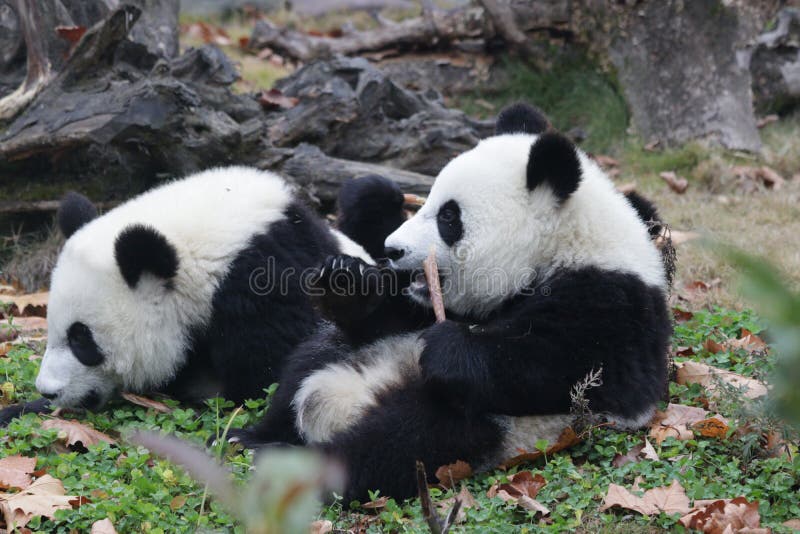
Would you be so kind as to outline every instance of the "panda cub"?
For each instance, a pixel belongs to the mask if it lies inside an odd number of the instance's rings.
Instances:
[[[57,406],[97,409],[119,391],[141,392],[159,390],[187,401],[219,395],[235,401],[263,396],[263,389],[276,381],[287,354],[316,328],[319,318],[302,287],[301,275],[333,253],[354,255],[368,263],[372,260],[360,246],[322,222],[295,198],[287,182],[273,174],[241,166],[206,171],[153,189],[98,217],[89,199],[74,193],[67,194],[58,213],[59,226],[67,239],[52,275],[48,312],[48,340],[35,387]],[[27,409],[45,408],[40,401]]]
[[[307,443],[341,459],[349,474],[345,498],[363,498],[373,489],[400,499],[416,494],[415,460],[423,460],[430,478],[438,467],[461,460],[481,471],[535,447],[538,440],[554,441],[570,422],[570,389],[594,371],[603,383],[586,391],[590,409],[623,430],[646,425],[665,391],[671,324],[666,303],[667,281],[661,257],[635,207],[617,190],[600,168],[564,136],[545,130],[547,122],[534,108],[517,104],[500,113],[494,135],[448,163],[439,174],[422,209],[385,238],[386,269],[369,265],[355,257],[339,256],[328,259],[315,278],[317,287],[325,290],[320,302],[333,321],[294,351],[266,418],[253,428],[236,432],[233,438],[253,447],[272,442]],[[430,312],[430,294],[420,267],[432,249],[436,253],[447,320],[436,324]],[[375,179],[359,188],[357,179],[342,195],[376,198],[393,186]],[[365,218],[376,217],[374,207],[345,202]],[[396,193],[385,206],[387,212],[402,208]],[[344,220],[359,220],[352,212]]]

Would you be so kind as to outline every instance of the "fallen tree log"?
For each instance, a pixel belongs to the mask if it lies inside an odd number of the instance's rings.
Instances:
[[[248,45],[255,49],[269,48],[284,56],[304,62],[341,55],[353,55],[395,48],[405,49],[436,48],[455,41],[474,39],[489,41],[498,37],[507,38],[512,45],[529,51],[523,32],[541,30],[560,27],[569,20],[568,2],[561,0],[549,0],[534,2],[515,0],[501,5],[491,0],[482,7],[465,7],[448,10],[424,8],[422,16],[383,26],[378,29],[365,31],[356,31],[337,37],[323,37],[277,26],[267,20],[257,22]],[[487,6],[491,11],[491,16],[487,16]],[[494,21],[500,21],[499,27]]]

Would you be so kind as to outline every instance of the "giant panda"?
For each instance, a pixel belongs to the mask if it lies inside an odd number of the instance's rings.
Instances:
[[[431,479],[437,467],[463,460],[479,471],[535,448],[539,440],[555,441],[571,420],[571,390],[588,376],[600,377],[584,392],[592,412],[623,430],[645,426],[666,390],[670,320],[667,305],[667,274],[642,217],[648,209],[630,204],[598,166],[564,136],[545,128],[547,121],[535,108],[516,104],[500,113],[494,135],[449,162],[438,175],[423,208],[384,238],[386,265],[370,266],[358,258],[341,255],[328,258],[314,277],[315,288],[325,290],[319,300],[331,320],[293,353],[265,419],[256,426],[234,432],[232,440],[254,448],[277,442],[311,445],[341,460],[349,474],[345,499],[365,498],[371,489],[400,499],[416,494],[415,460],[422,460]],[[398,209],[400,199],[389,182],[374,180],[345,195],[387,199],[382,211],[347,202],[367,220]],[[432,249],[437,257],[447,320],[436,324],[430,311],[430,294],[420,267]],[[359,220],[358,214],[349,214],[344,220]]]
[[[264,396],[264,389],[276,381],[287,354],[316,328],[319,319],[302,287],[301,277],[331,254],[349,254],[371,262],[364,249],[342,234],[332,230],[296,199],[289,185],[277,175],[244,167],[227,167],[205,171],[155,188],[98,217],[89,199],[72,192],[65,197],[58,212],[58,223],[67,239],[52,273],[49,301],[47,346],[35,384],[40,393],[58,407],[98,409],[118,391],[161,391],[191,401],[218,395],[236,401]],[[32,408],[44,409],[40,401]]]

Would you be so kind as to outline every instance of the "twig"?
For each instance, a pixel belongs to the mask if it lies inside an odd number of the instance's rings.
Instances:
[[[426,471],[423,463],[419,459],[416,463],[416,468],[418,491],[423,517],[430,530],[434,534],[447,534],[450,528],[455,522],[463,502],[456,496],[452,507],[443,521],[436,512],[431,499],[428,488]]]
[[[437,323],[445,322],[446,318],[442,292],[440,283],[437,263],[435,246],[432,245],[428,256],[423,262],[423,267],[426,279],[429,287],[430,297]]]

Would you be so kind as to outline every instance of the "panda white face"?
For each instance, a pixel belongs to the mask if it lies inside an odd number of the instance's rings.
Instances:
[[[548,252],[546,245],[558,222],[559,200],[550,187],[537,187],[532,191],[528,189],[526,175],[531,148],[538,137],[531,135],[501,135],[484,140],[476,148],[455,158],[438,175],[426,202],[419,212],[388,237],[385,244],[396,268],[413,270],[420,269],[431,248],[435,249],[446,308],[458,314],[481,316],[495,308],[500,302],[528,287],[537,275],[536,269]],[[429,304],[429,294],[422,277],[410,287],[410,296],[420,303]]]
[[[177,363],[172,355],[182,349],[183,337],[179,328],[171,329],[169,315],[164,312],[166,298],[171,290],[154,274],[141,272],[135,288],[131,288],[125,281],[118,263],[104,260],[100,246],[85,247],[90,240],[79,239],[68,241],[53,272],[48,310],[48,338],[47,347],[36,381],[36,389],[55,404],[62,407],[97,409],[123,388],[127,389],[157,385],[150,382],[149,377],[173,376]],[[160,353],[161,358],[153,357]],[[176,343],[174,347],[165,346]]]

